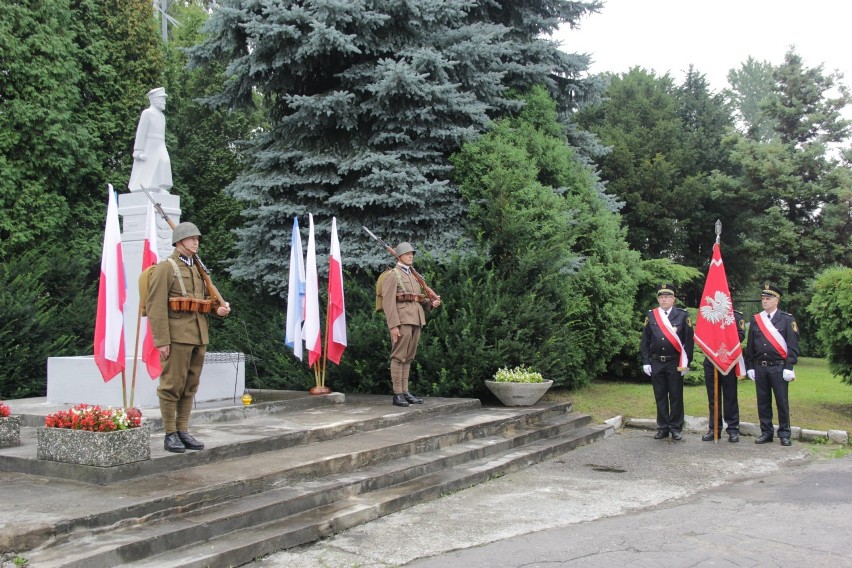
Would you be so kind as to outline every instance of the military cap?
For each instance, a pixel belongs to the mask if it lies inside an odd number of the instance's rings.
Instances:
[[[764,283],[761,292],[761,296],[765,296],[774,297],[780,299],[781,297],[781,291],[777,287],[773,286],[768,283]]]
[[[167,98],[167,95],[163,87],[159,87],[151,90],[146,95],[149,100],[159,97],[163,97]]]
[[[656,288],[657,296],[665,295],[669,295],[676,296],[676,291],[675,287],[671,284],[667,283],[660,283]]]

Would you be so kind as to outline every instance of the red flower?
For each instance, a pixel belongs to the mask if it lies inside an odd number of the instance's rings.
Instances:
[[[0,417],[8,417],[10,414],[10,408],[1,401],[0,402]],[[137,409],[132,409],[135,410]]]

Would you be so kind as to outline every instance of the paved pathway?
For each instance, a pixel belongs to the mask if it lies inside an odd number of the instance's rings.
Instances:
[[[650,431],[627,429],[609,438],[524,470],[363,525],[307,547],[279,553],[252,564],[257,568],[384,568],[404,565],[418,568],[477,567],[679,567],[686,566],[727,567],[852,567],[852,456],[832,458],[829,448],[798,443],[787,449],[776,443],[759,447],[747,436],[738,444],[701,442],[698,434],[686,434],[683,442],[655,441]]]

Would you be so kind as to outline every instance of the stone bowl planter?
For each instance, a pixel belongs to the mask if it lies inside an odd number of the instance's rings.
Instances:
[[[485,382],[486,387],[506,406],[530,406],[535,404],[547,391],[553,384],[553,380],[548,380],[538,383],[524,383],[502,382],[487,380]]]
[[[20,445],[20,422],[17,416],[10,416],[8,417],[0,417],[0,448],[11,447]]]
[[[109,467],[146,460],[150,460],[150,433],[148,423],[143,423],[140,427],[108,432],[95,432],[63,428],[41,427],[37,428],[37,459],[100,467]]]

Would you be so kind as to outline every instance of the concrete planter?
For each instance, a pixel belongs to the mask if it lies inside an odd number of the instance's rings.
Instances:
[[[506,406],[530,406],[535,404],[546,392],[553,384],[553,380],[547,380],[540,383],[522,383],[500,382],[490,380],[486,380],[485,383],[487,388]]]
[[[10,416],[8,417],[0,417],[0,448],[11,447],[20,445],[20,423],[17,416]]]
[[[37,431],[37,459],[47,460],[75,464],[102,467],[109,467],[146,460],[150,460],[149,425],[144,423],[141,427],[109,432],[95,432],[62,428],[39,427]]]

